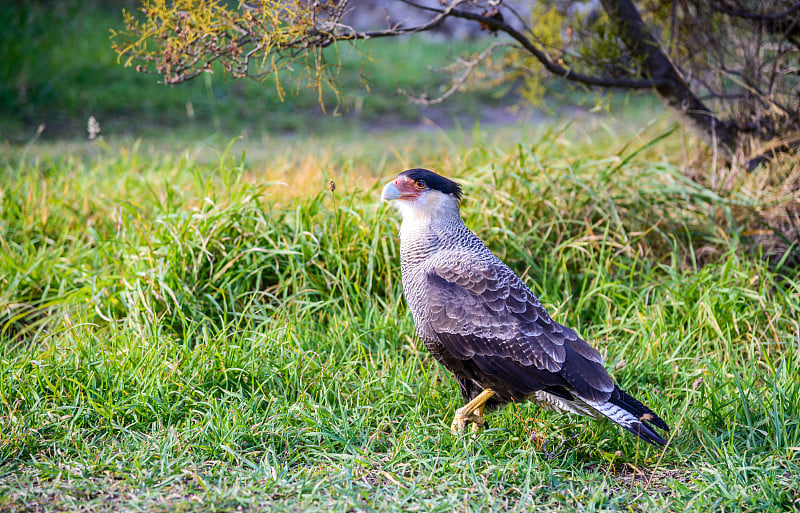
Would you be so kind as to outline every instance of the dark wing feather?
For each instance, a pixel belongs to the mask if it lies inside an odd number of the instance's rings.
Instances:
[[[603,367],[600,354],[579,337],[574,331],[553,321],[529,289],[508,267],[498,261],[475,265],[465,256],[461,259],[447,258],[453,264],[436,266],[427,273],[427,287],[431,328],[449,353],[462,360],[471,360],[484,372],[501,379],[520,393],[525,394],[551,386],[568,386],[585,400],[607,401],[614,388],[614,382]]]

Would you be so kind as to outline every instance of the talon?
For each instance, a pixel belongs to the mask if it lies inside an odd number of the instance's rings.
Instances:
[[[463,435],[466,431],[467,424],[472,424],[471,429],[473,434],[481,430],[485,426],[486,421],[483,415],[486,402],[494,395],[494,391],[487,388],[476,397],[464,406],[456,410],[454,418],[451,424],[451,430],[454,434]]]

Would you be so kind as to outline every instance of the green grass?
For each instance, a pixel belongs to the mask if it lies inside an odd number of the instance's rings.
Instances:
[[[664,154],[674,154],[674,140],[606,146],[550,130],[518,138],[518,145],[476,129],[472,134],[387,135],[385,141],[305,146],[306,152],[255,156],[234,150],[203,158],[190,151],[150,151],[146,142],[114,147],[103,144],[49,151],[38,145],[4,153],[0,185],[0,511],[78,510],[229,511],[244,509],[288,511],[784,511],[798,508],[800,472],[800,276],[790,269],[773,269],[745,243],[731,211],[757,207],[746,195],[732,192],[723,196],[686,179]],[[555,318],[572,326],[601,350],[617,382],[658,411],[672,427],[671,448],[661,453],[608,423],[543,412],[530,405],[510,406],[490,417],[491,427],[476,440],[452,435],[447,427],[460,399],[452,378],[423,350],[401,296],[396,214],[377,202],[381,181],[413,163],[423,163],[461,180],[468,196],[462,207],[466,221],[532,288]],[[336,178],[336,191],[325,190],[328,178]]]

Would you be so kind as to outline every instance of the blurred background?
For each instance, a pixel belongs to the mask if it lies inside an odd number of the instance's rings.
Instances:
[[[219,73],[205,74],[180,86],[159,85],[160,77],[123,66],[110,46],[111,31],[124,28],[122,9],[136,12],[137,1],[69,0],[61,2],[3,2],[0,12],[0,140],[9,144],[25,143],[37,135],[44,140],[86,138],[89,117],[95,117],[104,138],[162,136],[166,128],[172,136],[200,137],[212,134],[247,137],[284,134],[377,131],[399,128],[451,128],[458,125],[471,127],[476,119],[489,124],[534,124],[582,115],[606,101],[630,104],[631,96],[601,99],[593,93],[565,87],[559,79],[548,79],[535,106],[522,98],[514,81],[494,87],[472,87],[437,105],[424,106],[409,100],[409,95],[437,96],[451,77],[440,70],[455,58],[482,50],[490,36],[473,23],[446,24],[434,34],[366,41],[357,49],[342,45],[327,52],[327,58],[342,69],[337,78],[338,91],[305,89],[288,79],[279,86],[271,76],[264,81],[237,80]],[[388,16],[402,19],[407,13],[386,10],[398,2],[364,2],[350,21],[354,26],[379,25]],[[645,94],[635,98],[636,107],[625,115],[662,113],[660,104]]]

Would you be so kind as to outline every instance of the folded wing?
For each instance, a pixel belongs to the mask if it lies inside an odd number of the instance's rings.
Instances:
[[[554,387],[565,387],[583,400],[604,402],[609,399],[614,388],[614,382],[602,365],[601,355],[572,330],[553,321],[527,286],[506,266],[499,261],[473,262],[466,253],[461,259],[458,255],[447,255],[427,273],[430,326],[449,353],[456,358],[473,361],[482,371],[502,380],[520,396]]]

